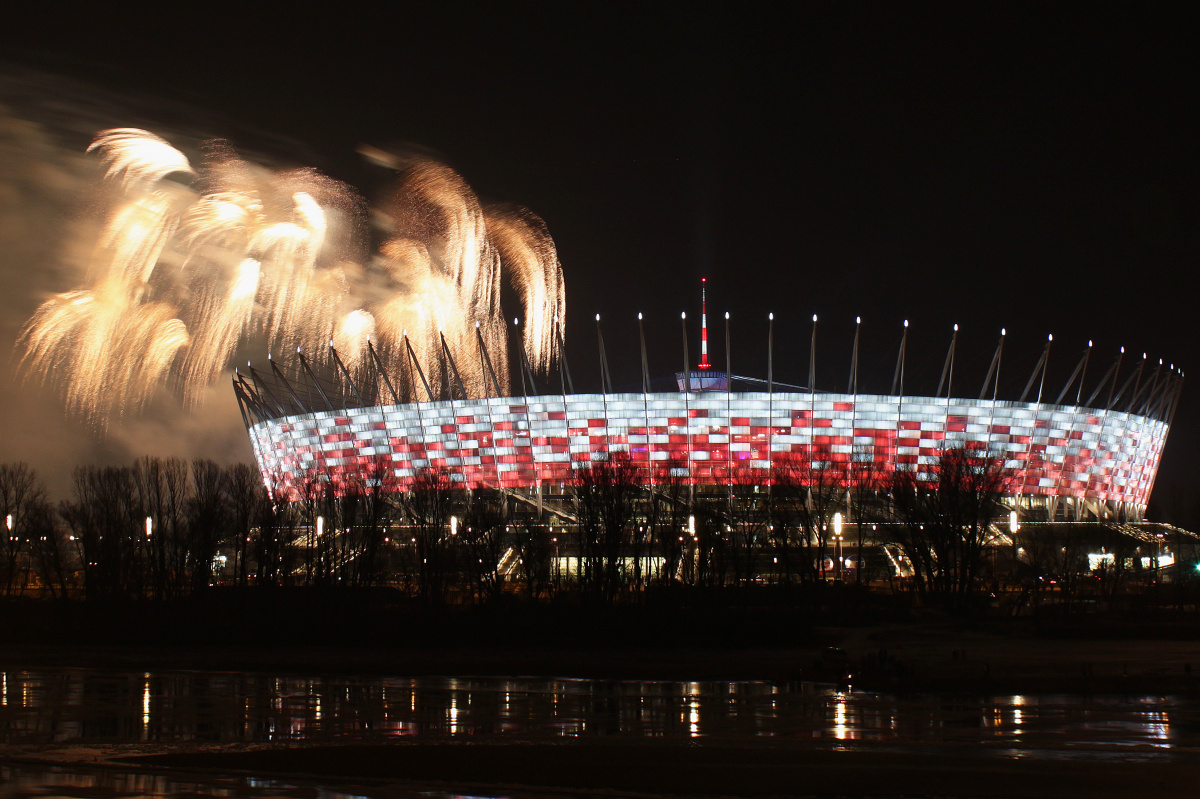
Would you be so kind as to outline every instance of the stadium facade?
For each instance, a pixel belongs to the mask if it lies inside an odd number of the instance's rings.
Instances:
[[[425,469],[445,469],[462,488],[492,487],[523,493],[571,482],[575,470],[618,455],[645,472],[647,484],[671,479],[695,486],[718,486],[756,474],[770,482],[773,467],[799,467],[848,483],[857,469],[885,475],[900,470],[915,471],[919,479],[933,479],[943,452],[960,448],[1000,458],[1008,471],[1009,505],[1039,509],[1042,519],[1140,521],[1149,498],[1182,383],[1182,374],[1164,366],[1148,368],[1144,359],[1121,385],[1119,360],[1092,395],[1093,400],[1109,384],[1104,404],[1060,404],[1071,383],[1054,403],[934,396],[846,394],[811,391],[738,391],[722,372],[706,371],[700,381],[679,373],[679,392],[571,393],[532,396],[463,398],[418,402],[368,403],[332,350],[333,374],[345,380],[320,381],[303,357],[290,379],[275,361],[267,374],[253,369],[235,376],[234,386],[257,460],[268,486],[287,497],[297,497],[312,480],[365,484],[376,480],[389,490],[405,491]]]

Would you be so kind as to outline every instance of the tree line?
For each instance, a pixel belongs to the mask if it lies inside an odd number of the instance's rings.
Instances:
[[[723,485],[688,486],[679,464],[666,463],[652,472],[620,453],[575,470],[573,479],[542,504],[531,496],[484,488],[464,489],[447,469],[423,469],[405,492],[390,491],[388,462],[381,459],[349,480],[315,469],[296,486],[268,485],[254,466],[145,457],[128,466],[81,466],[74,470],[72,498],[53,504],[28,464],[0,464],[0,507],[7,529],[0,557],[0,589],[5,597],[38,596],[61,599],[171,601],[218,586],[301,587],[349,591],[388,588],[428,604],[495,602],[516,595],[544,601],[569,596],[603,604],[640,602],[664,590],[761,591],[801,588],[794,596],[824,591],[831,582],[902,591],[959,609],[999,594],[1014,603],[1112,601],[1162,572],[1141,563],[1153,545],[1101,526],[1084,536],[1076,527],[1037,527],[1004,536],[1013,481],[1002,459],[970,450],[947,450],[929,473],[884,469],[871,458],[839,459],[832,452],[776,461],[770,469],[736,468]],[[1196,558],[1192,539],[1170,542],[1179,561]],[[1176,583],[1192,586],[1194,570],[1178,566]],[[1087,557],[1102,552],[1098,565]]]

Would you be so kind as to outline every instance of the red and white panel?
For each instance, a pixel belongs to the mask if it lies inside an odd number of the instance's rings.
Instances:
[[[253,425],[249,434],[267,485],[293,496],[314,480],[359,481],[382,479],[391,488],[402,491],[420,469],[445,467],[456,481],[469,485],[522,487],[569,482],[574,468],[621,451],[652,475],[665,472],[694,484],[720,483],[749,469],[766,469],[781,462],[838,470],[855,461],[883,472],[905,467],[928,475],[945,448],[966,448],[1003,457],[1012,474],[1013,493],[1146,504],[1167,432],[1166,423],[1131,413],[1042,404],[910,397],[822,394],[709,393],[694,395],[688,393],[584,395],[432,402],[299,415]]]

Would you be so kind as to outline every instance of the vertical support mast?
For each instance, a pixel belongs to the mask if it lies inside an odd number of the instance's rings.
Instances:
[[[899,455],[900,439],[902,435],[903,409],[903,399],[907,337],[909,322],[906,318],[902,326],[904,327],[899,349],[892,387],[892,392],[897,398],[897,436],[896,443],[893,453],[893,471],[899,471]]]
[[[639,338],[641,355],[642,382],[643,394],[650,394],[650,380],[648,370],[647,354],[644,334],[643,319],[643,314],[639,312],[638,317]]]
[[[769,325],[768,332],[768,357],[767,380],[767,392],[770,394],[773,390],[773,311],[768,316]]]
[[[612,393],[611,377],[608,366],[605,346],[600,323],[600,315],[596,313],[595,317],[598,339],[598,343],[601,371],[601,390],[603,394]]]
[[[858,385],[857,379],[858,373],[859,347],[861,323],[861,317],[856,317],[856,324],[855,335],[853,343],[850,375],[847,394],[857,395]]]
[[[732,388],[731,353],[730,352],[730,316],[729,312],[725,312],[725,341],[726,363],[726,387],[727,393],[731,392]]]
[[[697,367],[701,370],[706,370],[712,367],[708,361],[707,315],[706,308],[706,278],[702,278],[702,315],[701,319],[702,327],[701,350],[701,360]]]
[[[367,343],[369,355],[375,365],[378,374],[382,377],[383,381],[391,396],[394,404],[400,404],[400,400],[390,380],[369,337]]]
[[[690,366],[690,360],[688,352],[688,348],[686,318],[686,312],[681,312],[681,323],[683,346],[684,381],[685,391],[690,394],[692,390]]]
[[[993,395],[992,400],[995,401],[997,397],[999,378],[999,371],[1002,359],[1003,347],[1006,335],[1006,329],[1002,328],[999,341],[984,382],[979,395],[980,400],[986,399],[986,388],[993,383],[995,377]]]
[[[950,398],[952,392],[953,370],[956,346],[957,334],[960,327],[956,323],[953,328],[953,334],[941,377],[939,381],[937,392],[937,396],[940,397],[943,387],[947,389],[947,399]],[[947,383],[947,377],[949,377],[949,383]]]

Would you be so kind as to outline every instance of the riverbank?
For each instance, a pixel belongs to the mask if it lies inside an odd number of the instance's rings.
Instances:
[[[118,760],[135,766],[227,775],[240,773],[309,779],[374,796],[383,787],[417,783],[424,787],[488,792],[533,789],[644,796],[684,795],[689,796],[995,797],[1053,799],[1076,796],[1097,798],[1134,796],[1193,797],[1200,774],[1200,765],[1168,762],[1084,760],[985,756],[969,751],[837,751],[766,745],[686,744],[663,742],[518,745],[400,745],[311,747],[234,752],[195,752],[122,758]]]
[[[802,644],[784,646],[646,645],[583,646],[575,642],[559,645],[546,642],[507,646],[462,641],[457,645],[223,645],[218,641],[203,645],[0,644],[0,669],[63,667],[120,670],[181,670],[418,676],[443,675],[509,675],[652,680],[802,680],[843,682],[858,690],[905,692],[1169,694],[1200,697],[1200,624],[1190,621],[1129,629],[1113,625],[1062,627],[1020,624],[979,627],[939,621],[856,627],[812,627]]]

